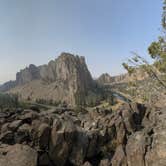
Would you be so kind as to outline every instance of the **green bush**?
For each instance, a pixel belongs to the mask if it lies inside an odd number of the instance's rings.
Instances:
[[[18,101],[18,96],[13,94],[6,94],[0,93],[0,108],[1,110],[5,108],[13,108],[14,106],[14,108],[18,107],[19,102]]]
[[[103,86],[96,84],[96,85],[93,89],[88,91],[87,95],[85,97],[85,105],[88,106],[92,107],[100,105],[102,101],[106,101],[110,103],[112,106],[114,103],[114,96],[112,94],[112,92],[111,92],[109,87],[105,86]]]

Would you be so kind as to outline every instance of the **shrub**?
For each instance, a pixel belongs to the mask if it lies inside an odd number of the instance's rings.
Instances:
[[[13,108],[14,106],[14,108],[18,107],[19,102],[18,101],[18,96],[13,94],[6,94],[0,93],[0,108],[1,110],[5,108]]]

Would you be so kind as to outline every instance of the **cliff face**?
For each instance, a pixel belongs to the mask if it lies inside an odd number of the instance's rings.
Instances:
[[[41,79],[45,81],[50,83],[54,82],[58,82],[57,81],[62,83],[65,85],[66,83],[66,88],[70,89],[71,88],[76,90],[82,88],[83,91],[90,87],[93,81],[90,73],[88,70],[84,57],[74,56],[71,54],[62,53],[55,61],[50,61],[48,65],[40,66],[40,73]]]
[[[71,54],[67,53],[62,53],[58,58],[49,62],[48,65],[44,65],[37,67],[35,65],[31,65],[28,67],[22,70],[16,74],[16,81],[11,82],[3,85],[0,90],[7,91],[9,90],[12,93],[16,93],[20,95],[24,99],[33,99],[31,100],[41,99],[57,101],[65,102],[68,104],[75,105],[79,97],[84,97],[89,89],[93,86],[93,80],[89,71],[86,64],[84,57],[75,56]]]

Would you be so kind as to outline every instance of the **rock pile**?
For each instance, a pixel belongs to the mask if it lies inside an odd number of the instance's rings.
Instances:
[[[58,112],[57,110],[44,112],[42,111],[29,109],[25,110],[20,109],[13,111],[0,112],[0,166],[79,166],[164,166],[166,162],[166,125],[165,121],[166,115],[165,109],[151,109],[139,104],[133,104],[127,105],[125,104],[116,111],[106,110],[101,110],[97,109],[93,111],[85,113],[78,113],[71,111]]]

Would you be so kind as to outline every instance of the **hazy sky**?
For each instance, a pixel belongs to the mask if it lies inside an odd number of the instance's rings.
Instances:
[[[155,40],[160,32],[160,21],[162,10],[162,0],[0,0],[0,83],[11,79],[15,79],[15,73],[26,66],[32,63],[38,65],[46,63],[50,60],[55,58],[62,52],[69,52],[83,56],[85,56],[89,68],[93,76],[95,77],[104,72],[108,72],[112,75],[118,74],[124,72],[121,63],[129,56],[131,51],[136,51],[142,55],[147,56],[147,48],[150,43]]]

